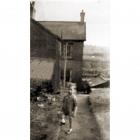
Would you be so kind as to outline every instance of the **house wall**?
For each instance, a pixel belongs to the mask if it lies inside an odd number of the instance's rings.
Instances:
[[[59,87],[60,80],[59,82],[59,79],[64,75],[60,72],[64,70],[64,57],[62,54],[62,47],[64,52],[64,50],[66,43],[68,43],[72,44],[71,57],[68,57],[67,64],[67,70],[72,70],[71,81],[76,83],[80,81],[82,77],[82,73],[83,55],[83,44],[84,40],[63,40],[63,41],[62,45],[60,41],[58,38],[58,37],[53,34],[48,30],[35,21],[32,21],[31,24],[31,58],[37,58],[41,59],[42,58],[47,60],[51,59],[55,60],[54,70],[52,78],[53,84],[56,86],[54,87]],[[60,51],[61,53],[61,58],[60,55]]]
[[[72,60],[75,61],[80,61],[81,62],[83,58],[83,42],[82,41],[76,42],[77,41],[73,42],[74,44],[73,43],[72,56]]]
[[[72,50],[71,52],[72,54],[70,59],[68,56],[67,61],[67,65],[66,63],[67,70],[72,70],[72,76],[71,78],[72,82],[76,83],[80,81],[81,81],[82,76],[82,72],[83,56],[83,41],[75,41],[71,42],[73,41],[69,42],[74,44],[72,46]],[[64,65],[64,56],[61,56],[61,72],[62,70],[61,74],[62,74],[61,76],[63,80]],[[65,45],[62,46],[65,47]]]
[[[40,59],[46,60],[46,62],[50,60],[54,60],[55,64],[54,65],[53,74],[51,79],[47,79],[46,77],[46,80],[51,80],[55,89],[59,88],[59,79],[60,75],[59,68],[59,48],[61,44],[61,43],[57,37],[50,32],[45,29],[36,22],[37,21],[31,20],[30,30],[31,28],[30,35],[30,56],[32,60],[35,59],[42,60]],[[49,70],[49,66],[48,64],[48,68]],[[46,66],[43,67],[46,68]],[[37,74],[42,74],[40,73],[39,73]],[[34,71],[36,70],[35,68]],[[32,76],[31,79],[33,78]],[[32,68],[32,65],[31,66]],[[47,70],[46,71],[47,73]]]

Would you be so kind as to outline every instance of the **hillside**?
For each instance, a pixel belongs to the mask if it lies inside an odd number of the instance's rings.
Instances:
[[[92,79],[93,82],[94,80],[94,84],[101,83],[102,83],[102,80],[98,81],[100,80],[97,80],[103,77],[103,79],[109,79],[110,77],[110,62],[109,49],[104,47],[97,47],[90,45],[86,45],[84,48],[83,65],[83,78],[87,78]]]
[[[98,59],[104,59],[109,60],[109,54],[110,56],[109,48],[107,47],[96,46],[90,45],[85,45],[84,48],[84,52],[83,50],[84,54],[84,59],[88,58],[90,56],[89,60],[90,59],[93,59],[91,58]]]

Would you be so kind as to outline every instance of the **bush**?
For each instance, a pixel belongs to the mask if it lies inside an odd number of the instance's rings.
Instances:
[[[77,83],[77,91],[84,92],[84,94],[89,94],[91,92],[91,88],[88,82],[86,81],[81,81]]]
[[[42,87],[45,88],[48,93],[53,93],[54,92],[54,88],[51,81],[46,81],[42,83]]]

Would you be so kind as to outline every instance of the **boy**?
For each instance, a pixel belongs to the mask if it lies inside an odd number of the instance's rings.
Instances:
[[[77,99],[75,94],[74,93],[75,90],[74,87],[70,86],[70,89],[68,93],[64,98],[63,101],[62,110],[63,114],[61,124],[65,124],[65,116],[68,116],[69,120],[69,131],[68,129],[67,134],[70,134],[72,131],[72,117],[75,117],[76,116],[77,108]]]

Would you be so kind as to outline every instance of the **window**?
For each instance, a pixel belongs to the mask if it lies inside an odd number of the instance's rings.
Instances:
[[[73,43],[67,43],[63,44],[63,45],[61,49],[61,56],[64,58],[67,51],[67,58],[72,58],[72,53]],[[67,47],[67,48],[66,49],[66,47]]]
[[[61,46],[61,56],[64,57],[64,46]]]
[[[67,45],[67,56],[68,58],[72,58],[72,53],[73,43],[71,42],[70,41]]]
[[[71,59],[72,55],[72,46],[68,45],[67,48],[67,57],[69,58],[70,57]]]

